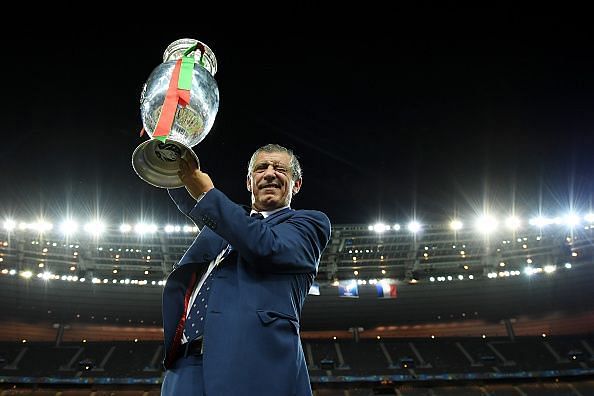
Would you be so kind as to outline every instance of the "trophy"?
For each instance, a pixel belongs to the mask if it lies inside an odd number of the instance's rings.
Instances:
[[[140,99],[140,107],[143,129],[151,139],[139,144],[132,154],[132,167],[141,179],[154,186],[164,188],[176,188],[184,185],[178,175],[180,158],[190,161],[195,161],[199,167],[199,160],[192,148],[206,137],[213,125],[219,105],[219,90],[214,76],[217,70],[217,62],[214,54],[208,46],[198,40],[185,38],[174,41],[166,49],[163,55],[163,62],[153,70],[143,87]]]

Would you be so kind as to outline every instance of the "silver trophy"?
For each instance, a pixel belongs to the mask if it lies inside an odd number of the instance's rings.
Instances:
[[[144,129],[151,139],[140,144],[134,151],[132,157],[132,166],[140,178],[152,185],[163,188],[176,188],[184,185],[179,178],[179,157],[189,161],[195,160],[199,167],[199,160],[192,148],[203,140],[212,128],[219,106],[219,90],[214,76],[217,70],[217,62],[214,54],[208,46],[196,39],[179,39],[169,45],[163,54],[163,62],[152,71],[142,90],[140,101],[141,116]],[[183,98],[175,100],[177,84],[176,75],[185,73],[186,81],[186,89]],[[181,60],[192,62],[190,67],[180,71],[184,66]]]

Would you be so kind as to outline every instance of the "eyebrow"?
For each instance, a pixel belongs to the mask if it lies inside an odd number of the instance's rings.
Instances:
[[[290,167],[288,165],[278,161],[263,161],[255,164],[254,167],[255,168],[265,165],[267,165],[267,166],[271,165],[274,167],[276,167],[281,166],[286,168]]]

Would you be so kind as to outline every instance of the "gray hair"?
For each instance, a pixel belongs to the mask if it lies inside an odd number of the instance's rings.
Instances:
[[[290,158],[290,164],[289,164],[293,180],[299,180],[302,176],[302,171],[301,166],[296,156],[292,150],[277,144],[268,144],[257,149],[252,155],[248,164],[248,177],[253,170],[255,163],[256,158],[260,152],[272,153],[283,152],[288,154]]]

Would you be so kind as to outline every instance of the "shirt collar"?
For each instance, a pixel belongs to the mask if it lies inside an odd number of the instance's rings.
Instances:
[[[271,211],[265,211],[259,212],[253,209],[251,209],[250,216],[255,213],[260,213],[266,218],[271,215],[284,209],[289,208],[289,204],[285,206]]]

